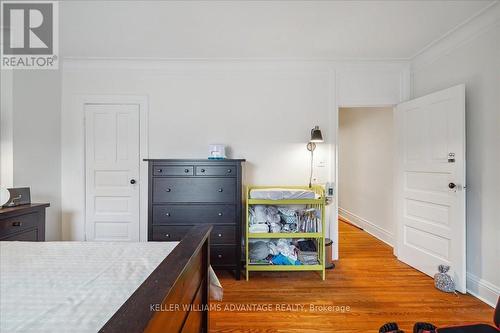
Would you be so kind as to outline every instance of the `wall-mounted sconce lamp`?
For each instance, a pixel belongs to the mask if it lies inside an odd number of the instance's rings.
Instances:
[[[324,142],[322,134],[320,128],[319,130],[319,126],[315,126],[311,131],[311,136],[309,141],[307,145],[307,151],[308,149],[311,153],[311,157],[310,174],[309,185],[310,189],[312,187],[313,167],[313,157],[314,151],[316,148],[316,143],[319,143]]]

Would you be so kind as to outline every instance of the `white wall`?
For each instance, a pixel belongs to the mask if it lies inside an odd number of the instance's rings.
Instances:
[[[60,91],[60,71],[46,70],[26,71],[20,70],[14,74],[14,82],[13,143],[13,186],[18,187],[27,186],[31,188],[32,202],[48,202],[51,206],[47,209],[46,218],[46,240],[59,240],[61,236],[61,170],[60,166],[61,154],[60,128],[61,124],[60,109],[61,93]]]
[[[491,304],[495,304],[500,292],[500,272],[499,268],[500,246],[500,204],[500,81],[500,3],[492,9],[460,29],[415,59],[413,73],[413,96],[416,97],[461,83],[466,83],[467,179],[467,259],[468,289]]]
[[[254,61],[193,61],[124,59],[65,59],[63,72],[62,155],[63,239],[84,239],[83,116],[79,103],[81,95],[108,94],[147,96],[149,101],[149,158],[206,158],[208,143],[227,143],[231,149],[231,157],[248,159],[245,165],[245,183],[250,184],[308,184],[309,155],[305,147],[312,126],[320,125],[327,143],[319,145],[315,159],[315,175],[319,182],[335,179],[336,133],[331,129],[336,127],[336,91],[345,86],[345,81],[336,77],[336,73],[355,81],[367,80],[378,83],[373,87],[359,89],[357,99],[352,94],[351,100],[359,104],[367,103],[372,95],[385,104],[398,103],[406,86],[401,84],[401,76],[408,66],[404,62],[359,64],[348,66],[324,62]],[[329,214],[332,230],[336,230],[336,212]],[[336,246],[336,234],[330,234]]]
[[[0,186],[8,188],[13,186],[13,154],[12,150],[13,146],[12,129],[13,103],[13,71],[9,70],[0,70]],[[2,197],[0,201],[5,200]]]
[[[393,107],[388,107],[372,108],[340,108],[339,116],[339,215],[392,246],[394,244],[393,193]]]
[[[83,167],[83,151],[82,114],[78,106],[72,106],[74,94],[93,94],[146,95],[149,100],[149,158],[207,158],[209,143],[224,143],[230,147],[230,157],[247,159],[245,166],[245,176],[247,184],[308,184],[308,152],[305,147],[312,127],[317,124],[322,128],[325,138],[331,138],[329,119],[331,111],[331,80],[329,71],[300,70],[250,69],[246,67],[230,68],[217,65],[192,65],[180,66],[174,64],[172,68],[160,70],[66,70],[64,76],[63,140],[63,192],[73,194],[64,196],[65,208],[64,214],[73,216],[65,220],[65,238],[82,239],[81,216],[80,204],[83,199],[83,176],[74,174]],[[317,161],[329,161],[328,143],[318,147]],[[318,169],[316,175],[324,181],[330,178],[328,165]]]
[[[390,17],[405,23],[416,18],[415,13],[440,17],[439,12],[448,12],[447,20],[439,20],[435,25],[406,31],[400,44],[393,38],[391,46],[370,37],[374,32],[372,22],[386,22],[387,10],[375,10],[381,16],[374,16],[373,4],[309,3],[196,2],[118,1],[102,1],[98,8],[84,0],[61,3],[61,41],[64,64],[62,128],[62,166],[63,220],[65,238],[83,239],[83,137],[81,113],[77,101],[80,94],[121,94],[146,95],[149,99],[150,157],[205,157],[207,144],[214,141],[230,143],[234,157],[248,158],[246,177],[248,183],[274,183],[305,184],[307,180],[308,156],[304,147],[311,125],[321,125],[328,142],[318,149],[315,169],[318,182],[336,178],[336,139],[337,105],[344,102],[353,105],[395,104],[409,97],[408,61],[393,60],[411,54],[428,40],[436,37],[485,5],[438,6],[431,9],[428,5],[403,6],[388,2],[400,15]],[[332,227],[330,235],[336,249],[337,203],[327,209]],[[344,33],[347,25],[352,25],[365,38],[352,38]],[[331,58],[344,59],[379,59],[373,62],[366,61],[333,63],[326,60]],[[337,16],[344,18],[357,16],[354,21],[331,20]],[[393,22],[387,26],[377,25],[381,30],[400,25]]]

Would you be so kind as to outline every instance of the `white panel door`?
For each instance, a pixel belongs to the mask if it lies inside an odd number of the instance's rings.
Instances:
[[[398,233],[397,251],[398,259],[431,276],[435,275],[439,264],[451,265],[450,273],[456,283],[456,290],[466,293],[466,229],[465,206],[465,86],[460,85],[403,103],[397,106],[395,116],[398,150],[396,206]]]
[[[105,241],[139,241],[139,232],[140,228],[139,219],[140,191],[139,186],[140,145],[139,128],[139,105],[99,104],[85,104],[86,184],[86,240]]]

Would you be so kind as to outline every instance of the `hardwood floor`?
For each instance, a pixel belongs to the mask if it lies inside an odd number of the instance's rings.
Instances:
[[[326,281],[322,281],[316,272],[293,272],[289,273],[267,272],[251,272],[250,281],[235,281],[231,274],[226,272],[218,272],[224,291],[224,302],[214,302],[211,306],[218,307],[220,311],[211,311],[211,332],[369,332],[375,333],[382,324],[395,320],[407,332],[412,332],[413,324],[418,321],[427,321],[438,325],[457,324],[468,322],[483,322],[492,323],[493,309],[470,295],[458,295],[442,293],[434,288],[432,279],[397,260],[392,253],[392,248],[353,226],[340,222],[339,230],[341,259],[336,262],[336,269],[328,271]],[[322,311],[310,311],[310,305],[344,307],[344,312],[339,308]],[[245,306],[245,309],[238,311],[237,306]],[[277,308],[283,304],[289,308]]]

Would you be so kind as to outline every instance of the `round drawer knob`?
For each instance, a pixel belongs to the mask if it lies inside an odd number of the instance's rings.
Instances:
[[[219,187],[218,192],[223,192],[223,190],[224,189],[220,188]]]
[[[184,172],[187,173],[189,172],[189,169],[185,169]]]
[[[222,237],[222,234],[220,233],[219,232],[218,237]]]
[[[228,168],[227,173],[231,173],[232,171],[233,170],[229,169]]]
[[[199,170],[203,173],[205,172],[205,169],[203,169]]]
[[[158,174],[159,173],[162,173],[163,170],[161,169],[157,169]]]
[[[171,190],[172,189],[168,188],[164,190],[167,192],[171,192]]]
[[[167,238],[170,238],[170,234],[165,234],[166,239]]]
[[[217,257],[220,259],[223,257],[222,254],[218,254]]]
[[[169,217],[172,215],[168,212],[164,214],[166,215],[165,216]]]
[[[223,214],[224,213],[220,212],[219,211],[218,216],[223,216]]]

